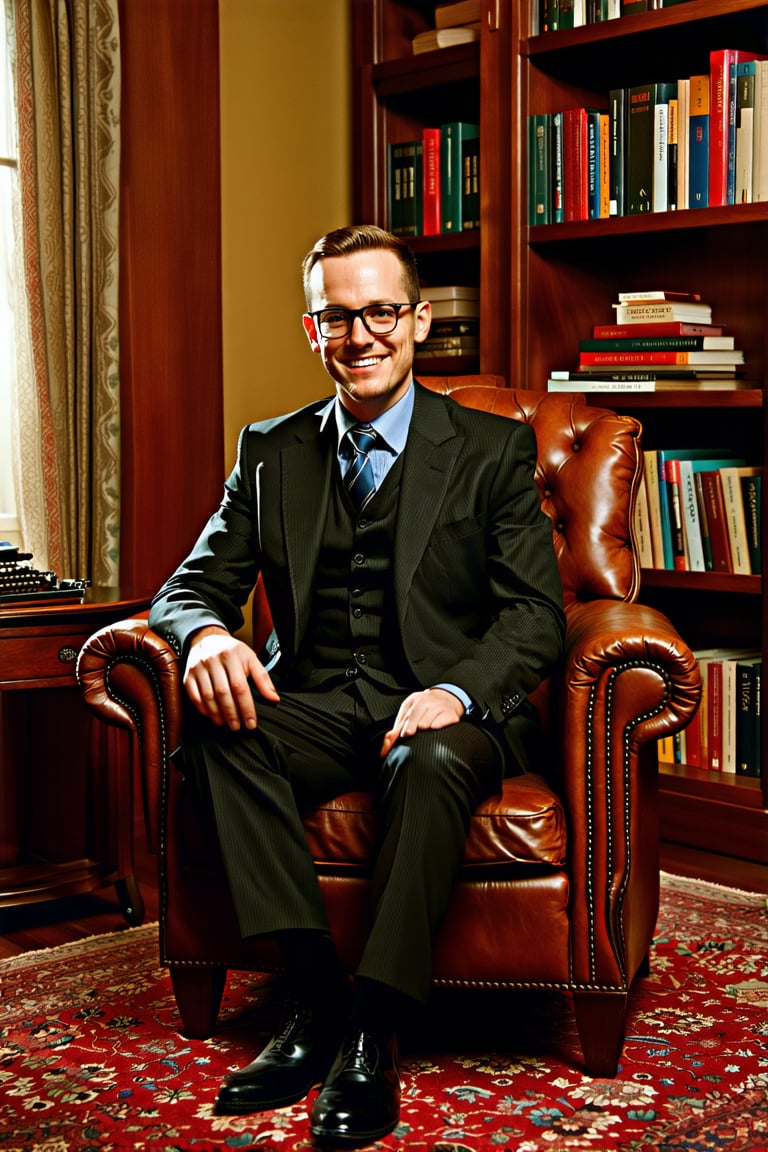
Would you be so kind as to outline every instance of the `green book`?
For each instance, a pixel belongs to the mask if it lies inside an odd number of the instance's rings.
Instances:
[[[532,225],[552,223],[552,190],[551,161],[552,149],[551,116],[544,114],[532,114],[528,121],[528,145],[529,181],[528,222]]]
[[[463,158],[463,141],[471,139],[478,139],[480,125],[459,121],[445,123],[441,125],[441,227],[443,232],[461,232],[463,228],[463,207],[464,185]]]

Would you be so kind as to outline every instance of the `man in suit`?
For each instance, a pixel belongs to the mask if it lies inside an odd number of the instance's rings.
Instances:
[[[272,935],[280,945],[290,987],[281,1027],[254,1062],[228,1076],[215,1103],[219,1114],[258,1112],[294,1103],[322,1084],[311,1111],[312,1134],[319,1140],[361,1145],[389,1133],[399,1120],[396,1022],[404,1007],[428,998],[432,945],[460,865],[470,816],[480,801],[497,790],[504,775],[524,771],[535,754],[538,726],[528,695],[559,661],[565,625],[551,531],[534,483],[535,437],[526,424],[463,407],[413,382],[414,347],[429,333],[430,303],[422,299],[414,258],[404,241],[371,225],[338,229],[319,240],[304,260],[305,334],[335,385],[335,397],[244,428],[222,502],[187,559],[154,598],[149,624],[172,643],[183,661],[192,717],[176,759],[211,807],[242,936]],[[381,840],[372,880],[372,916],[363,953],[351,980],[337,959],[301,824],[303,808],[360,787],[375,792],[381,814]],[[233,635],[242,623],[241,608],[261,574],[275,627],[262,658]]]

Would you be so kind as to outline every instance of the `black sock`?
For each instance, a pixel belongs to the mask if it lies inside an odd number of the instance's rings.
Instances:
[[[338,957],[329,932],[322,930],[297,930],[280,931],[275,933],[292,989],[299,998],[311,1004],[326,1005],[332,1010],[334,1005],[349,994],[349,982],[347,974]]]
[[[353,1019],[355,1027],[370,1033],[380,1041],[385,1041],[398,1030],[402,1014],[410,998],[388,985],[376,980],[361,976],[355,978],[353,986]]]

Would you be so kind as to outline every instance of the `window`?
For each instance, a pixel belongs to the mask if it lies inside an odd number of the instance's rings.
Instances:
[[[18,190],[15,106],[8,34],[8,22],[10,18],[10,0],[0,0],[0,539],[19,542],[15,503],[12,462],[13,456],[12,428],[14,421],[14,384],[16,372],[16,352],[13,295],[14,236],[13,207]]]

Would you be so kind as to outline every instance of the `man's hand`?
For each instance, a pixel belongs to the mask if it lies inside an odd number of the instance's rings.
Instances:
[[[450,691],[439,688],[433,688],[410,694],[402,703],[399,709],[392,728],[385,734],[380,755],[384,759],[398,739],[414,735],[418,730],[438,729],[450,726],[460,721],[465,711],[464,704]]]
[[[209,626],[200,630],[192,639],[184,677],[184,685],[190,699],[197,710],[216,724],[238,730],[243,726],[249,729],[257,728],[257,715],[249,678],[263,698],[277,702],[279,697],[268,673],[251,648],[221,627]]]

